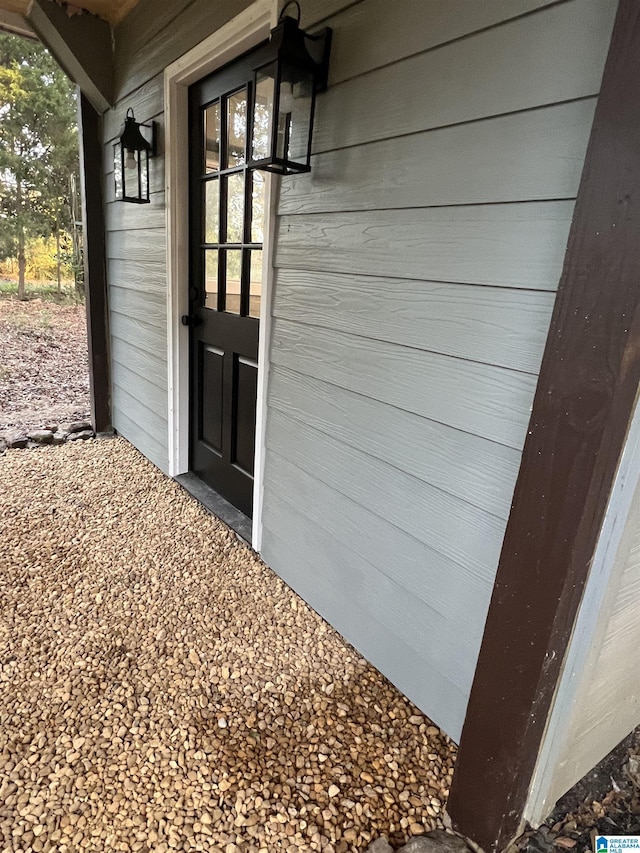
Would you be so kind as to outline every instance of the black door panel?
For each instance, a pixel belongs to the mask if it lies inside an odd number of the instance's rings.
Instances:
[[[255,108],[251,64],[242,58],[190,88],[190,315],[190,469],[249,517],[252,513],[259,326],[259,307],[262,294],[262,245],[264,221],[264,177],[247,169],[247,115]]]

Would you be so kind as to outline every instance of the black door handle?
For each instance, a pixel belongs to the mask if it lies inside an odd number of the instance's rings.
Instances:
[[[192,328],[200,324],[201,322],[200,318],[196,315],[182,315],[181,320],[182,325],[191,327]]]

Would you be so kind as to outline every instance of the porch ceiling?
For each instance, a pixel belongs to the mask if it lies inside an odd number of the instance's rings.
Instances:
[[[6,10],[0,6],[0,31],[4,31],[29,38],[36,38],[35,34],[29,25],[22,16],[14,12]]]
[[[76,0],[72,3],[61,2],[58,4],[66,7],[70,15],[75,14],[83,10],[91,13],[113,25],[118,24],[133,8],[139,0]],[[0,0],[0,11],[5,11],[24,16],[28,14],[32,0]],[[49,3],[55,0],[48,0]]]

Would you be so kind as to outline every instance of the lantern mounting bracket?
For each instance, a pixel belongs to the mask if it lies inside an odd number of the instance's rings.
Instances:
[[[296,0],[288,0],[284,5],[280,11],[278,19],[278,23],[281,23],[283,18],[285,17],[286,10],[291,6],[295,6],[297,10],[297,18],[296,20],[299,27],[301,16],[301,10],[300,3]]]

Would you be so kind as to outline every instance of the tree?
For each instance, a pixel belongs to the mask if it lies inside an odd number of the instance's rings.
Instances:
[[[0,33],[0,247],[4,248],[5,256],[17,257],[19,278],[18,291],[20,299],[25,299],[26,242],[31,237],[56,235],[59,244],[61,230],[70,231],[73,223],[70,200],[70,183],[78,171],[78,150],[75,93],[71,84],[49,53],[40,43]]]

